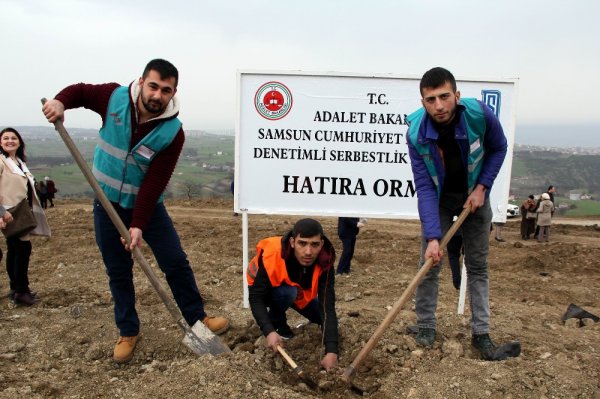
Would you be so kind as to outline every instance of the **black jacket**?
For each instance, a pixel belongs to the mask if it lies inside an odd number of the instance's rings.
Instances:
[[[332,244],[328,238],[324,236],[324,245],[317,259],[324,270],[318,280],[318,298],[320,306],[321,319],[325,321],[322,327],[324,334],[323,339],[326,353],[338,353],[338,322],[335,307],[335,291],[334,287],[335,277],[335,270],[333,266],[335,258],[335,251]],[[249,287],[249,301],[252,313],[265,337],[275,330],[268,313],[273,287],[263,264],[262,256],[259,256],[258,269],[253,285]],[[304,266],[299,264],[289,243],[291,231],[282,238],[282,257],[285,261],[288,274],[291,280],[305,288],[311,287],[313,274],[315,269],[314,265],[303,271]]]

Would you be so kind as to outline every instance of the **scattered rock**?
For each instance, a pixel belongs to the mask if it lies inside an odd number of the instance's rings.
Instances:
[[[442,351],[444,355],[453,359],[457,359],[464,355],[464,349],[461,343],[454,339],[448,339],[443,343],[442,347]]]
[[[411,357],[416,358],[420,358],[424,355],[424,351],[421,349],[418,349],[411,351]]]
[[[345,302],[349,302],[355,300],[357,297],[353,295],[349,294],[345,294],[344,296],[344,300]]]
[[[327,380],[321,380],[318,382],[318,386],[321,390],[325,391],[329,391],[333,389],[335,385],[333,381]]]
[[[566,320],[564,323],[565,327],[570,329],[579,328],[580,326],[580,320],[575,318],[573,318]]]
[[[584,326],[590,326],[595,324],[596,323],[593,319],[589,318],[584,318],[582,319],[581,320],[581,325]]]
[[[90,346],[84,356],[85,359],[91,361],[100,359],[104,357],[105,355],[99,343],[95,343],[91,345]]]

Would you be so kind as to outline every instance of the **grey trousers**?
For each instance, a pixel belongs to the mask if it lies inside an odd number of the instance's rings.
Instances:
[[[487,258],[489,251],[489,238],[492,214],[488,198],[482,207],[466,218],[461,227],[464,246],[464,256],[467,273],[467,282],[468,292],[471,309],[471,326],[473,334],[482,334],[489,333],[490,310],[489,305],[489,282]],[[432,267],[416,290],[416,303],[417,325],[422,328],[436,328],[436,312],[438,296],[439,273],[442,265],[441,261],[437,266]],[[452,226],[454,216],[458,216],[466,199],[466,195],[446,194],[440,199],[439,210],[442,230],[444,234]],[[422,233],[421,254],[419,269],[425,262],[424,255],[427,243]]]

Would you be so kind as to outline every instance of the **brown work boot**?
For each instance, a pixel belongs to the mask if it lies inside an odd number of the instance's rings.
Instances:
[[[207,327],[215,334],[219,335],[225,333],[229,329],[230,325],[229,320],[225,318],[216,316],[206,316],[201,322]]]
[[[120,336],[116,344],[114,349],[113,360],[117,363],[126,363],[130,361],[133,357],[135,347],[137,343],[139,335],[137,336],[129,336],[131,337],[124,336]]]

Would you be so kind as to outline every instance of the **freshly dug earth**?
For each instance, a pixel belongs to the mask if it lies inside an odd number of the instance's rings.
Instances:
[[[311,391],[278,355],[267,349],[249,310],[242,307],[242,217],[233,215],[231,200],[173,201],[167,204],[193,268],[209,314],[229,316],[233,327],[221,338],[232,350],[231,354],[217,357],[195,355],[181,343],[182,333],[139,268],[134,272],[143,337],[130,364],[117,366],[110,360],[117,335],[104,267],[95,244],[90,202],[59,202],[47,212],[54,235],[50,239],[34,238],[30,270],[31,286],[42,299],[33,307],[16,307],[4,296],[8,289],[6,277],[0,279],[0,397],[122,398],[344,398],[357,397],[339,378],[416,274],[420,231],[418,221],[372,219],[359,235],[351,276],[336,279],[337,310],[340,324],[340,369],[328,374],[317,367],[322,354],[320,330],[315,325],[302,325],[295,330],[296,336],[284,345],[291,356],[320,387]],[[518,221],[509,221],[504,231],[505,242],[490,241],[492,335],[497,343],[519,340],[523,349],[520,357],[500,362],[481,361],[470,345],[469,312],[468,299],[465,315],[457,314],[457,292],[452,286],[449,268],[442,270],[438,311],[438,336],[433,349],[420,349],[405,328],[416,322],[412,302],[403,309],[358,371],[354,381],[372,398],[600,398],[600,324],[586,320],[582,327],[575,318],[563,323],[561,317],[572,302],[600,316],[600,266],[600,232],[598,226],[553,225],[549,244],[520,240]],[[259,239],[289,231],[296,217],[249,215],[250,257]],[[336,218],[320,218],[339,255],[342,248],[336,234]],[[289,312],[290,325],[297,326],[305,321],[294,312]],[[161,276],[147,247],[143,251]]]

